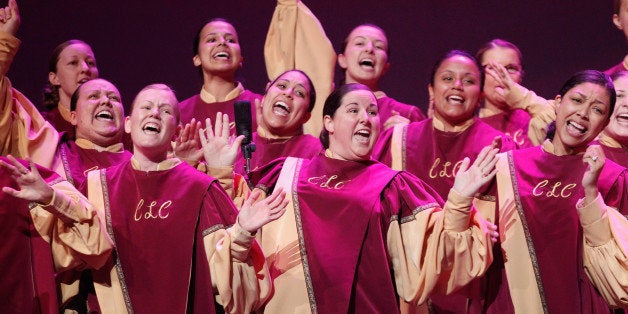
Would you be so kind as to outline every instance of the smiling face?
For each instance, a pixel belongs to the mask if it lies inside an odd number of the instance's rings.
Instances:
[[[345,160],[350,160],[357,161],[370,159],[372,150],[379,133],[379,118],[376,98],[372,92],[367,90],[355,90],[347,93],[341,100],[340,105],[335,112],[333,117],[326,115],[324,118],[324,127],[329,133],[329,149],[334,153],[334,157]]]
[[[71,112],[71,123],[76,126],[76,137],[86,139],[102,147],[106,147],[120,142],[123,134],[124,111],[119,91],[114,85],[107,81],[102,79],[95,79],[84,83],[80,88],[75,110]]]
[[[622,144],[624,146],[628,146],[628,76],[621,76],[613,81],[614,82],[616,93],[616,104],[608,125],[605,129],[605,133]]]
[[[563,97],[557,96],[556,99],[557,108],[556,125],[556,134],[553,141],[555,148],[557,154],[571,154],[585,151],[589,143],[595,139],[598,134],[602,131],[608,122],[610,105],[610,96],[605,87],[590,82],[587,82],[576,85],[567,91]]]
[[[474,112],[478,105],[481,92],[480,88],[481,78],[480,70],[474,61],[464,56],[458,55],[453,55],[443,61],[434,73],[433,84],[428,87],[430,97],[434,102],[434,116],[447,125],[454,126],[463,123],[474,116]]]
[[[388,62],[388,41],[382,30],[376,27],[368,25],[362,25],[357,27],[351,32],[347,38],[346,45],[344,52],[338,55],[338,64],[345,71],[346,83],[360,83],[369,87],[373,90],[377,90],[377,85],[379,80],[387,71],[390,65]]]
[[[63,49],[59,55],[56,67],[56,72],[49,72],[49,81],[52,85],[56,85],[60,87],[60,94],[65,95],[69,99],[79,85],[91,79],[98,77],[98,69],[96,65],[96,60],[92,51],[91,47],[83,43],[76,43],[70,45]]]
[[[172,91],[168,89],[154,88],[149,87],[138,93],[134,102],[131,116],[126,118],[125,125],[125,132],[130,133],[134,146],[134,154],[141,154],[145,156],[156,156],[161,160],[165,160],[168,150],[171,149],[171,141],[175,140],[180,128],[178,112],[179,113],[178,102]]]
[[[199,37],[199,41],[197,54],[193,58],[194,65],[202,67],[203,73],[235,75],[235,72],[242,66],[242,56],[237,33],[234,27],[226,21],[212,21],[204,26],[201,31]]]
[[[298,71],[290,71],[283,74],[270,85],[262,100],[262,121],[259,121],[260,126],[273,135],[281,137],[288,136],[292,136],[301,131],[303,125],[310,117],[310,113],[308,110],[310,103],[310,96],[311,92],[308,78]]]
[[[483,66],[487,66],[489,62],[495,62],[504,66],[506,69],[509,75],[515,83],[521,83],[522,79],[522,72],[521,61],[517,52],[512,49],[498,46],[485,51],[480,61]],[[491,75],[485,75],[485,82],[483,90],[486,101],[502,109],[510,108],[503,97],[503,88]]]

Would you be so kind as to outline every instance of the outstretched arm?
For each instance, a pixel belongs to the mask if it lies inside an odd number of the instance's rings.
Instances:
[[[14,197],[37,203],[50,205],[54,198],[54,191],[44,180],[39,173],[35,165],[32,161],[29,161],[30,166],[30,170],[16,160],[13,156],[10,155],[6,157],[10,160],[10,164],[0,160],[0,166],[4,167],[11,173],[11,177],[18,183],[20,189],[18,190],[8,187],[3,187],[2,191]]]

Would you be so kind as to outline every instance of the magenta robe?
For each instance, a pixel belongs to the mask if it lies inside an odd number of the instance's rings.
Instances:
[[[5,193],[0,191],[0,237],[2,241],[0,248],[0,260],[3,264],[0,268],[0,277],[2,281],[0,288],[0,307],[3,313],[58,313],[58,299],[55,281],[55,274],[50,244],[44,240],[34,227],[27,201],[15,198]],[[64,180],[51,170],[38,166],[38,171],[48,184],[53,184]],[[0,185],[20,189],[4,167],[0,167]],[[0,160],[10,163],[5,157],[0,156]],[[22,160],[20,161],[24,166],[29,167],[28,163]]]
[[[104,168],[124,162],[131,158],[131,153],[127,151],[117,152],[112,152],[104,151],[100,152],[94,149],[85,149],[80,147],[73,141],[65,141],[61,140],[58,150],[64,169],[67,180],[85,195],[87,191],[86,187],[87,173],[90,171]]]
[[[498,130],[510,136],[519,148],[525,148],[533,146],[528,136],[528,128],[531,117],[525,110],[518,109],[511,111],[498,114],[488,117],[481,118],[481,120],[497,130]]]
[[[162,312],[183,313],[187,310],[196,313],[214,313],[214,296],[209,268],[203,242],[204,235],[229,226],[235,223],[237,211],[234,205],[216,180],[201,173],[184,163],[167,170],[146,172],[133,169],[128,161],[122,164],[101,170],[100,177],[103,183],[106,206],[105,210],[107,229],[116,247],[114,260],[102,269],[94,272],[94,281],[108,280],[110,267],[116,267],[127,303],[127,308],[139,313],[153,313]]]
[[[252,170],[257,169],[276,159],[283,157],[295,157],[309,159],[319,154],[323,149],[322,145],[319,139],[308,134],[303,134],[292,137],[288,139],[269,139],[261,137],[256,131],[253,135],[253,140],[257,149],[253,152],[250,165]],[[242,175],[247,175],[244,169],[245,160],[240,150],[234,166],[234,171]]]
[[[410,122],[418,122],[426,119],[425,115],[421,112],[419,108],[415,106],[399,102],[394,99],[387,96],[385,96],[377,99],[378,107],[378,111],[380,118],[381,131],[383,130],[383,126],[386,121],[392,114],[392,110],[396,111],[402,116],[410,120]]]
[[[236,101],[247,100],[251,102],[252,127],[252,131],[258,130],[257,129],[255,103],[255,99],[259,99],[261,101],[262,96],[254,93],[248,90],[244,90],[239,96],[234,99],[222,102],[206,103],[201,99],[200,94],[198,94],[180,102],[180,106],[181,122],[183,126],[194,118],[205,126],[205,119],[210,118],[212,122],[215,122],[217,112],[221,112],[229,117],[231,133],[235,135],[235,122],[234,105]]]
[[[375,161],[354,162],[332,159],[320,154],[310,160],[303,160],[292,196],[295,206],[295,212],[301,253],[311,307],[315,307],[319,313],[395,313],[399,311],[391,265],[387,252],[386,239],[389,225],[393,219],[402,222],[407,219],[413,219],[417,211],[439,207],[442,201],[430,187],[408,173],[395,171]],[[253,181],[258,187],[269,191],[273,189],[283,165],[283,160],[276,160],[261,172],[267,175],[259,180],[253,172]]]
[[[56,107],[51,110],[42,112],[42,116],[60,133],[64,132],[67,133],[68,138],[74,140],[76,132],[75,130],[75,126],[63,118],[63,117],[59,111],[58,107]]]
[[[575,203],[585,195],[580,182],[587,166],[582,162],[582,155],[557,156],[546,152],[539,146],[509,153],[508,157],[515,194],[515,200],[519,214],[522,218],[529,252],[532,258],[536,281],[549,313],[609,313],[608,305],[595,289],[586,274],[583,265],[582,247],[583,235]],[[598,184],[600,193],[608,206],[616,207],[624,215],[628,213],[628,207],[620,204],[628,195],[627,187],[628,171],[609,160],[605,165]],[[509,252],[505,252],[503,258],[497,258],[486,276],[489,280],[484,309],[491,313],[514,313],[502,262]]]
[[[483,147],[491,144],[496,136],[502,136],[502,151],[514,150],[516,146],[512,139],[477,119],[472,125],[462,132],[446,132],[435,129],[432,124],[432,118],[416,123],[411,123],[405,127],[403,136],[402,161],[402,169],[415,175],[436,190],[442,199],[446,199],[455,179],[455,175],[464,157],[469,157],[472,163],[476,158]],[[381,140],[376,146],[373,153],[374,158],[388,165],[392,165],[391,142],[393,127],[381,134]],[[482,194],[494,195],[493,187],[488,187],[479,193]]]
[[[591,145],[600,145],[607,159],[609,159],[620,165],[624,167],[628,167],[628,149],[619,147],[611,147],[601,144],[598,140],[591,142]]]

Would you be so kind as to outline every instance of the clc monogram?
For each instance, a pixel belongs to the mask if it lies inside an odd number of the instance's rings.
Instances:
[[[157,204],[157,201],[152,201],[144,210],[144,203],[145,203],[144,199],[140,199],[137,205],[135,210],[134,217],[135,221],[138,221],[142,219],[164,219],[168,218],[169,214],[170,213],[165,210],[172,205],[172,201],[169,200],[162,203],[158,208],[157,212],[153,212]]]
[[[540,196],[544,194],[548,197],[561,198],[568,198],[572,195],[571,190],[575,188],[576,184],[573,183],[567,184],[563,186],[563,182],[555,182],[550,188],[550,183],[547,179],[538,183],[533,190],[532,193],[535,196]]]
[[[322,175],[324,176],[315,177],[311,177],[308,179],[308,183],[316,185],[318,185],[323,188],[334,189],[338,190],[339,189],[343,188],[346,183],[350,181],[350,180],[345,181],[341,181],[335,180],[339,177],[337,175],[333,175],[328,177],[327,175]]]
[[[456,162],[453,167],[449,168],[452,164],[452,163],[448,161],[440,165],[442,159],[437,158],[430,169],[429,176],[433,179],[439,177],[441,178],[445,177],[449,178],[454,177],[460,166],[462,161]]]

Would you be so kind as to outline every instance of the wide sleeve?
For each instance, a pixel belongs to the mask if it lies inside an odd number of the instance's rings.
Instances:
[[[18,39],[6,32],[0,32],[0,154],[4,156],[10,154],[16,157],[23,158],[30,157],[34,162],[47,167],[51,167],[59,138],[58,132],[43,118],[35,106],[21,93],[12,87],[10,80],[6,75],[20,44]]]
[[[197,168],[199,170],[218,180],[221,186],[226,192],[239,210],[250,194],[251,191],[245,177],[233,171],[233,167],[211,167],[205,166],[203,169]]]
[[[241,227],[237,221],[230,227],[226,228],[237,212],[236,208],[224,191],[217,183],[213,183],[208,190],[203,202],[204,212],[201,217],[205,222],[201,221],[201,226],[209,227],[203,231],[203,241],[211,275],[212,283],[217,294],[216,301],[222,305],[227,313],[249,313],[257,309],[267,300],[270,295],[272,284],[263,253],[260,247],[254,239],[254,235],[249,233]],[[215,217],[215,211],[223,212],[222,219],[225,224],[217,224]]]
[[[531,117],[528,128],[528,136],[531,142],[534,146],[542,144],[546,137],[549,125],[556,119],[554,100],[548,100],[535,94],[534,92],[518,84],[517,83],[505,97],[506,102],[514,109],[521,109],[526,111]]]
[[[611,306],[616,307],[628,308],[628,219],[613,208],[605,205],[600,194],[594,201],[585,205],[582,199],[578,202],[577,207],[584,235],[584,267],[589,277],[600,293]]]
[[[336,58],[336,54],[331,43],[327,37],[322,26],[316,17],[305,4],[297,0],[278,0],[268,31],[264,49],[264,53],[267,72],[271,81],[287,70],[296,69],[304,71],[310,78],[314,84],[317,96],[316,102],[311,117],[322,117],[322,110],[325,100],[333,88],[333,80]],[[305,131],[317,137],[322,128],[322,121],[318,119],[310,119],[305,125]]]
[[[426,185],[415,178],[411,180],[402,180],[397,176],[387,191],[384,205],[399,209],[400,214],[397,219],[392,219],[387,234],[387,244],[394,272],[397,291],[402,300],[415,306],[426,301],[430,293],[452,293],[485,273],[492,260],[492,244],[485,221],[471,207],[472,198],[462,197],[452,190],[443,209],[430,195],[438,195]]]
[[[96,210],[81,193],[76,190],[69,182],[63,180],[51,185],[54,191],[54,196],[50,205],[33,204],[31,210],[34,226],[41,235],[50,242],[55,268],[58,273],[71,269],[87,267],[97,269],[103,266],[108,259],[113,248],[113,244],[106,231],[104,224],[100,219]]]

